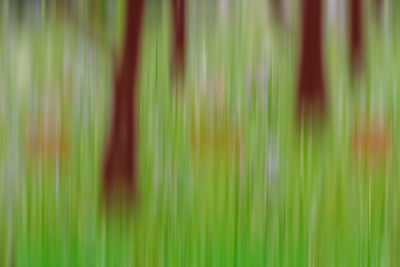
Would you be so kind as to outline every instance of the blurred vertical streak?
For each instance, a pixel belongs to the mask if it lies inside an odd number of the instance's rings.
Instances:
[[[349,14],[350,18],[350,27],[349,34],[350,34],[349,38],[350,44],[349,43],[350,51],[350,61],[351,73],[353,79],[361,70],[363,62],[363,42],[362,23],[363,19],[362,18],[362,0],[350,0],[350,10]]]
[[[172,75],[176,78],[184,78],[185,66],[186,56],[185,58],[186,48],[186,0],[171,0],[172,9],[173,31],[173,42],[172,46],[171,67]]]
[[[383,2],[385,1],[381,0],[374,0],[374,5],[375,13],[377,14],[375,14],[378,21],[380,24],[383,14]]]
[[[310,118],[314,115],[323,115],[326,110],[325,87],[324,73],[322,51],[322,8],[323,10],[322,0],[302,0],[301,5],[302,20],[301,25],[301,48],[297,94],[297,116],[305,115]]]
[[[10,266],[12,261],[13,239],[13,217],[14,195],[14,190],[16,177],[18,177],[17,168],[18,153],[17,146],[18,127],[16,123],[15,123],[9,127],[9,134],[10,138],[8,148],[8,160],[7,165],[8,169],[7,182],[6,188],[7,188],[6,194],[7,208],[7,217],[6,222],[7,224],[6,231],[7,229],[6,246],[5,252],[6,252],[5,258],[7,263],[5,266]],[[11,108],[10,117],[10,121],[16,122],[18,117],[18,101],[15,101]]]
[[[5,27],[4,32],[6,32],[7,23],[9,19],[10,4],[9,1],[11,0],[3,0],[1,5],[3,22],[3,27]]]
[[[219,0],[219,19],[220,23],[224,26],[226,26],[227,22],[228,22],[229,14],[231,11],[230,9],[232,4],[231,1],[233,0]]]
[[[46,6],[47,4],[47,0],[39,0],[40,2],[40,17],[43,28],[45,26],[46,18],[46,14],[47,10]]]
[[[271,0],[272,8],[274,14],[273,14],[275,18],[281,26],[283,26],[285,18],[284,17],[284,4],[283,0]]]

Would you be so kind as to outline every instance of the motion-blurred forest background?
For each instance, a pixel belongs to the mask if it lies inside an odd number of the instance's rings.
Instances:
[[[171,75],[171,52],[174,35],[171,1],[144,0],[135,103],[137,126],[135,202],[106,208],[103,198],[103,161],[112,120],[116,69],[123,64],[128,2],[136,0],[0,0],[0,266],[400,266],[400,231],[399,108],[400,58],[400,1],[393,0],[186,0],[184,79]],[[321,21],[321,68],[316,68],[319,60],[301,52],[304,47],[304,12],[317,12],[305,4],[322,4]],[[322,69],[324,100],[315,100],[315,83],[301,85],[301,68],[310,80]],[[353,38],[352,17],[355,13],[362,38]],[[318,53],[318,46],[313,41],[307,51]],[[353,51],[359,59],[358,67],[352,66]]]

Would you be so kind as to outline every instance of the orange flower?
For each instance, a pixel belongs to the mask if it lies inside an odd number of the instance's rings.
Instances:
[[[41,128],[37,129],[36,127],[28,126],[25,138],[25,147],[28,154],[33,157],[37,157],[49,159],[50,158],[55,159],[55,158],[64,156],[68,154],[70,148],[69,135],[65,132],[62,133],[60,128],[52,123],[51,122],[47,130]]]
[[[378,160],[383,159],[388,155],[391,145],[391,140],[390,136],[385,128],[381,127],[369,127],[369,128],[356,131],[352,138],[352,147],[353,151],[358,159],[365,158],[370,162],[373,162]]]

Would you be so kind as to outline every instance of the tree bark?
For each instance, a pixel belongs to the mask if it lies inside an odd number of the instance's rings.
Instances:
[[[351,0],[350,3],[350,34],[349,38],[350,44],[349,43],[350,49],[350,62],[351,74],[353,78],[356,76],[361,69],[362,65],[363,57],[363,46],[362,23],[362,5],[361,0]]]
[[[299,75],[297,89],[297,116],[312,116],[320,114],[324,114],[326,109],[324,71],[323,65],[322,42],[322,0],[302,0],[302,4],[301,8],[302,12],[302,36]]]
[[[171,73],[174,79],[175,78],[179,77],[184,78],[186,56],[185,58],[186,48],[186,7],[185,0],[171,0],[172,17],[173,31],[173,39],[171,57]]]
[[[113,111],[112,116],[111,131],[104,161],[103,170],[103,190],[107,198],[111,197],[117,189],[122,189],[126,191],[128,199],[134,196],[136,188],[137,166],[136,156],[137,158],[137,87],[139,56],[141,37],[142,21],[144,6],[144,0],[127,0],[126,5],[125,31],[121,62],[114,73],[113,104]]]

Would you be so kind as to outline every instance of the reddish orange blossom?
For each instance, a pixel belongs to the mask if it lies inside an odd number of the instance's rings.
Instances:
[[[376,124],[372,124],[369,128],[359,129],[353,134],[352,139],[352,150],[358,159],[365,158],[370,162],[374,162],[378,160],[384,159],[387,157],[391,147],[391,138],[386,128],[377,126]]]

